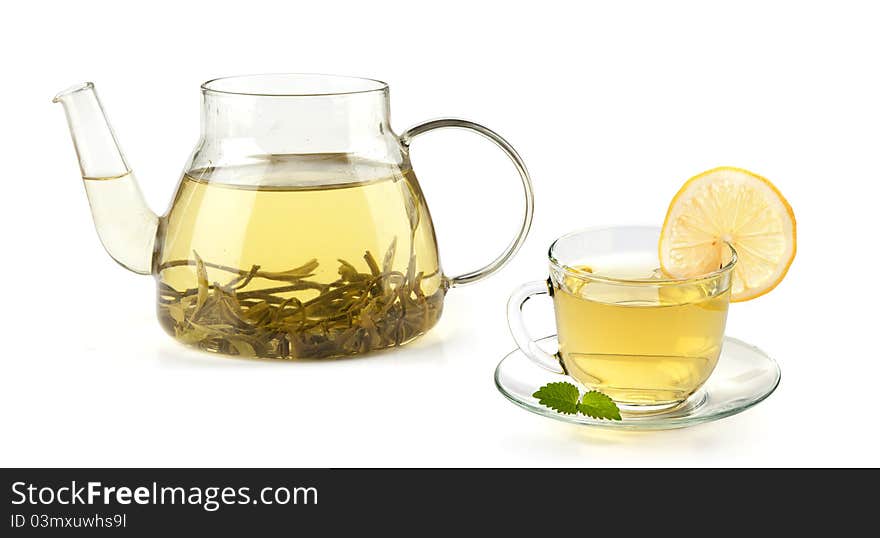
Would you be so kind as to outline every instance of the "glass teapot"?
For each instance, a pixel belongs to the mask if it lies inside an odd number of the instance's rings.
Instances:
[[[67,89],[53,99],[64,106],[96,228],[105,249],[119,264],[139,274],[152,274],[157,280],[157,312],[162,328],[179,341],[211,352],[278,359],[338,357],[401,345],[425,333],[438,321],[447,289],[479,281],[500,269],[517,252],[530,228],[534,199],[527,169],[515,150],[496,133],[478,124],[458,119],[440,119],[420,124],[397,136],[390,128],[388,84],[375,80],[325,75],[285,74],[228,77],[202,84],[201,133],[167,214],[159,217],[150,210],[121,151],[91,82]],[[516,165],[525,194],[525,210],[518,235],[493,262],[475,271],[451,278],[442,273],[431,216],[407,155],[411,140],[418,135],[445,126],[472,130],[496,143]]]

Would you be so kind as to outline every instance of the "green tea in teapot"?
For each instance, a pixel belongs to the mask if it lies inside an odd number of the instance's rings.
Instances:
[[[175,338],[213,352],[274,358],[318,358],[347,355],[399,345],[427,331],[439,319],[444,291],[433,231],[422,196],[409,171],[362,161],[342,155],[326,155],[275,157],[265,163],[228,168],[190,171],[183,179],[163,227],[164,247],[157,267],[160,324]]]
[[[522,245],[532,221],[533,201],[531,182],[523,161],[506,140],[482,125],[446,117],[415,125],[398,136],[391,127],[388,85],[373,79],[311,74],[275,74],[220,78],[201,85],[201,129],[168,212],[160,215],[150,210],[90,81],[67,88],[53,98],[63,105],[96,228],[105,250],[117,263],[135,273],[156,278],[158,321],[178,341],[212,352],[241,356],[288,359],[348,356],[401,345],[428,331],[439,319],[448,289],[475,283],[500,270]],[[458,275],[442,274],[432,220],[408,155],[415,137],[440,128],[466,129],[490,140],[512,160],[521,181],[525,204],[516,236],[486,265]]]

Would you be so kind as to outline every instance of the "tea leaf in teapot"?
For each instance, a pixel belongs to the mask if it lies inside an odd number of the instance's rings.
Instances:
[[[160,286],[159,293],[160,297],[159,301],[160,307],[164,308],[168,313],[170,317],[178,323],[183,323],[188,315],[187,312],[190,307],[192,302],[196,299],[196,295],[183,296],[179,293],[175,291],[170,291]]]
[[[249,325],[243,314],[241,307],[233,292],[228,292],[215,283],[212,304],[214,317],[234,327],[243,327]]]
[[[188,323],[185,327],[175,328],[175,338],[186,344],[197,344],[209,338],[210,334],[209,332],[195,325]]]
[[[263,321],[265,316],[270,314],[272,310],[266,301],[261,301],[251,306],[248,306],[244,311],[244,316],[254,324],[259,324]]]
[[[301,266],[281,272],[260,272],[256,274],[261,277],[272,280],[289,281],[294,281],[303,279],[313,275],[314,270],[320,265],[316,259],[312,259]]]
[[[277,307],[267,302],[269,306],[268,314],[269,318],[266,322],[269,325],[273,327],[281,323],[284,318],[297,313],[304,314],[301,302],[295,298],[286,298]]]
[[[406,208],[407,215],[410,222],[410,229],[414,231],[418,226],[420,222],[420,215],[421,213],[418,208],[418,200],[423,198],[421,194],[416,192],[413,184],[406,180],[404,180],[402,189],[404,203]]]
[[[396,251],[397,243],[397,237],[395,237],[387,250],[383,261],[383,265],[382,269],[384,273],[390,273],[393,269],[393,263]]]
[[[183,323],[185,318],[185,306],[180,303],[171,303],[166,306],[166,308],[169,314],[175,321],[179,323]]]
[[[344,282],[351,282],[362,281],[369,275],[363,275],[351,264],[344,260],[339,259],[340,265],[338,272]]]
[[[373,277],[381,275],[381,271],[375,259],[370,251],[366,251],[364,255],[364,259],[368,266]]]
[[[197,252],[193,251],[193,254],[196,262],[196,266],[198,291],[196,308],[196,312],[200,310],[207,300],[208,296],[208,286],[207,272],[204,264]]]
[[[405,282],[412,283],[415,277],[416,263],[415,254],[413,253],[410,258],[405,278]]]
[[[256,275],[260,269],[260,265],[253,265],[248,273],[232,279],[229,283],[225,287],[239,289],[246,287]]]
[[[413,291],[417,298],[424,298],[424,293],[421,288],[421,283],[424,276],[424,272],[419,272],[416,276],[413,283]]]

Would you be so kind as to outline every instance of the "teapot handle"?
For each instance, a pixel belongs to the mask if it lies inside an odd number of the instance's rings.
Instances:
[[[443,128],[457,128],[471,130],[488,139],[504,151],[514,164],[520,176],[525,196],[525,210],[520,228],[516,236],[500,255],[490,263],[476,270],[453,277],[446,278],[449,287],[455,287],[474,283],[487,277],[501,268],[512,258],[522,245],[530,229],[534,210],[534,200],[532,183],[525,164],[514,148],[503,138],[493,131],[479,124],[465,120],[450,118],[443,118],[429,121],[416,125],[405,131],[400,137],[400,143],[408,149],[413,138],[431,130]]]

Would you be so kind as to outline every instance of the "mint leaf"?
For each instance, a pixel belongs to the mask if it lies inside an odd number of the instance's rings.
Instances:
[[[532,396],[539,399],[540,404],[565,414],[573,414],[577,413],[579,406],[578,402],[579,396],[579,390],[573,384],[565,382],[553,382],[545,385],[538,390]]]
[[[598,391],[589,391],[581,398],[577,386],[567,382],[553,382],[545,385],[536,391],[532,396],[538,399],[540,404],[564,414],[575,414],[579,412],[592,418],[614,420],[621,420],[620,410],[610,397]]]
[[[590,417],[600,419],[621,420],[621,416],[617,406],[609,396],[597,391],[591,391],[586,393],[577,405],[577,410],[581,413]]]

